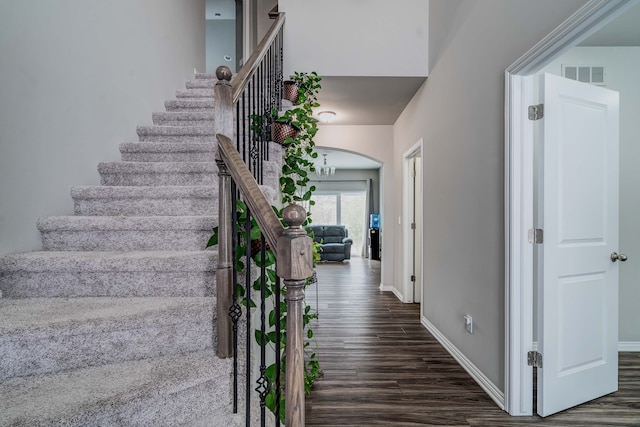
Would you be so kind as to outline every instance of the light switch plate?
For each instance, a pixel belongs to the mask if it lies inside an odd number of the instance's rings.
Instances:
[[[471,316],[469,315],[465,315],[464,317],[465,325],[465,329],[468,333],[473,334],[473,320]]]

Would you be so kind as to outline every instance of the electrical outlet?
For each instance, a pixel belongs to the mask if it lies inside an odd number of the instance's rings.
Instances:
[[[468,333],[473,334],[473,320],[471,316],[469,315],[465,315],[464,318],[465,325],[465,329]]]

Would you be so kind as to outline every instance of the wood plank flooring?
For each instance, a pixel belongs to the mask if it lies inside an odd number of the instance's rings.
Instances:
[[[620,353],[620,390],[616,393],[550,417],[512,417],[498,407],[419,322],[419,306],[415,304],[402,304],[392,293],[379,291],[380,262],[354,257],[349,263],[324,263],[318,266],[319,320],[314,325],[324,377],[316,382],[306,402],[307,426],[372,426],[381,425],[404,426],[499,427],[528,425],[555,426],[640,426],[640,353]],[[309,287],[306,300],[315,308],[316,304],[315,288]]]

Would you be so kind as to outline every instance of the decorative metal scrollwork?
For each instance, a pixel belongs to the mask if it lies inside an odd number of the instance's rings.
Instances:
[[[236,325],[242,314],[242,310],[240,305],[236,302],[234,302],[231,306],[229,310],[229,315],[233,321],[234,325]]]
[[[261,375],[256,382],[257,384],[255,391],[259,394],[260,400],[260,406],[263,407],[265,406],[265,400],[270,388],[270,381],[266,376],[264,366],[261,369]]]

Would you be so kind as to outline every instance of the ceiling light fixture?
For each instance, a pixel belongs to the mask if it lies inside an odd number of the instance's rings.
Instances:
[[[323,111],[318,113],[318,119],[324,123],[331,123],[336,117],[336,113],[332,111]]]
[[[323,159],[323,164],[321,167],[317,167],[316,170],[317,175],[321,177],[325,177],[336,174],[335,173],[335,167],[329,166],[327,164],[327,154],[323,154],[324,160]]]

